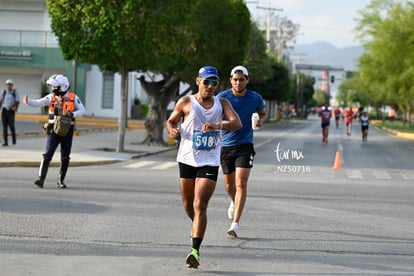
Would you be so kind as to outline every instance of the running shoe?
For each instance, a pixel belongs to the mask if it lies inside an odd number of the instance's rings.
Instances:
[[[192,252],[188,254],[186,259],[186,263],[189,268],[198,268],[198,267],[200,264],[199,253],[197,249],[192,248]]]
[[[234,215],[234,203],[232,200],[228,208],[228,217],[231,221],[233,219]]]
[[[238,223],[235,223],[233,222],[230,227],[228,231],[227,230],[227,234],[229,237],[236,238],[238,237],[237,232],[239,231],[239,227]]]

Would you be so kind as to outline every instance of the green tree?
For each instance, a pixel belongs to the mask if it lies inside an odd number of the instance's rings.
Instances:
[[[231,66],[244,59],[250,30],[250,15],[246,6],[242,0],[230,0],[226,1],[214,0],[182,0],[178,1],[146,0],[115,0],[111,1],[97,0],[92,1],[72,0],[47,0],[48,9],[52,19],[52,29],[58,38],[64,57],[69,60],[73,59],[83,62],[99,65],[101,70],[112,72],[119,72],[122,78],[121,85],[121,103],[117,147],[117,151],[124,151],[124,146],[128,99],[127,85],[129,72],[134,70],[149,71],[162,74],[164,80],[156,82],[142,80],[148,94],[153,100],[151,121],[147,124],[149,141],[164,143],[162,136],[167,104],[178,95],[180,81],[190,83],[190,90],[194,89],[194,78],[198,69],[204,65],[215,65],[222,71],[229,71]]]
[[[260,83],[267,80],[273,78],[273,73],[272,64],[274,64],[274,60],[267,55],[266,45],[266,41],[261,30],[258,29],[256,23],[252,22],[251,25],[251,30],[249,39],[247,52],[245,60],[242,60],[240,63],[245,65],[249,69],[250,79],[250,84],[255,83]]]
[[[330,96],[325,92],[320,90],[316,90],[313,95],[313,99],[316,103],[318,106],[322,106],[328,104],[329,104]]]
[[[186,1],[174,1],[168,6],[165,1],[157,0],[150,1],[136,0],[119,0],[109,1],[97,0],[93,1],[71,0],[47,0],[48,10],[52,18],[52,29],[58,38],[64,57],[68,60],[72,59],[87,63],[99,65],[100,69],[109,72],[119,72],[122,77],[121,86],[121,103],[117,143],[117,151],[124,151],[125,130],[126,126],[128,97],[127,85],[128,81],[128,73],[139,68],[149,68],[157,57],[160,35],[168,33],[171,28],[168,17],[175,18],[183,14]]]
[[[360,77],[358,72],[353,75],[353,77],[349,79],[345,79],[338,88],[338,93],[335,99],[340,103],[345,106],[349,106],[356,103],[361,106],[365,106],[369,105],[376,106],[378,102],[382,102],[383,101],[379,98],[379,94],[375,95],[375,93],[371,92],[373,87],[366,84]]]
[[[312,77],[307,75],[303,75],[302,78],[303,78],[302,83],[302,101],[304,105],[309,106],[307,107],[314,105],[313,96],[315,92],[314,85]]]
[[[414,105],[414,86],[412,81],[414,78],[414,33],[412,30],[412,23],[414,20],[414,4],[407,1],[379,0],[373,0],[367,8],[361,11],[357,29],[358,37],[363,44],[365,49],[365,53],[359,60],[360,73],[363,81],[375,87],[375,92],[384,100],[384,104],[390,104],[397,103],[400,108],[406,112],[406,117],[411,126],[411,115]]]
[[[195,84],[194,78],[199,68],[205,65],[213,65],[221,72],[229,72],[233,65],[244,60],[247,51],[250,32],[250,14],[243,0],[182,0],[180,1],[162,1],[165,2],[185,2],[185,6],[181,8],[181,13],[177,14],[173,11],[164,15],[170,28],[167,28],[165,33],[158,33],[156,38],[157,42],[156,56],[150,58],[150,65],[145,68],[138,68],[142,70],[147,69],[165,74],[167,77],[171,75],[189,84]]]
[[[296,72],[293,76],[291,80],[292,87],[291,100],[295,105],[296,109],[300,116],[304,118],[306,113],[306,109],[310,106],[314,105],[314,89],[312,77],[302,73]]]
[[[199,0],[190,2],[188,9],[185,14],[185,18],[181,18],[177,24],[177,29],[185,38],[186,42],[184,47],[177,48],[174,42],[177,38],[175,32],[171,37],[172,41],[160,41],[161,45],[164,45],[163,51],[159,53],[160,59],[147,69],[162,73],[163,79],[157,82],[141,78],[141,83],[148,94],[153,99],[152,116],[148,118],[146,123],[148,136],[144,142],[151,143],[164,143],[162,135],[166,116],[166,110],[169,103],[190,92],[196,92],[195,78],[199,68],[205,65],[212,65],[217,67],[222,78],[224,87],[227,80],[224,76],[236,64],[242,63],[246,56],[251,28],[250,13],[242,0]],[[190,87],[178,95],[180,82],[188,83]]]
[[[259,81],[254,77],[249,80],[249,89],[255,90],[259,92],[265,100],[272,100],[280,102],[289,99],[291,90],[291,84],[288,70],[285,65],[269,58],[268,59],[272,62],[271,69],[271,75],[267,79]]]

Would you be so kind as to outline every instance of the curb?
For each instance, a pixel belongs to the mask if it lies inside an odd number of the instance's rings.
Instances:
[[[384,132],[397,137],[400,138],[410,140],[414,140],[414,133],[397,131],[386,127],[380,126],[376,123],[373,123],[374,126],[378,129]]]
[[[118,120],[109,118],[81,117],[76,120],[76,126],[80,126],[85,127],[76,129],[73,136],[77,136],[83,133],[99,132],[107,130],[118,130]],[[171,146],[159,150],[134,152],[128,159],[111,159],[88,161],[71,161],[70,164],[71,167],[100,165],[104,165],[116,163],[128,160],[139,159],[139,158],[169,151],[177,148],[166,142]],[[40,167],[40,156],[38,161],[20,161],[0,162],[0,167]],[[34,114],[16,114],[16,119],[23,120],[33,121],[38,124],[43,124],[45,121],[46,115]],[[134,129],[144,129],[144,120],[128,120],[127,123],[128,127],[124,131],[130,131]],[[27,131],[23,133],[25,137],[31,135],[36,136],[43,135],[43,132],[39,131]],[[49,165],[53,167],[60,166],[60,161],[52,161]],[[123,152],[127,154],[127,151]],[[17,137],[18,133],[16,133]]]
[[[97,165],[105,165],[123,162],[124,160],[114,159],[112,160],[107,160],[85,161],[70,161],[70,167],[92,166]],[[3,167],[40,167],[40,160],[38,161],[20,161],[4,162],[0,162],[0,168]],[[154,155],[176,149],[176,147],[171,146],[171,147],[157,151],[149,152],[145,152],[130,156],[130,160],[138,159],[142,157]],[[61,162],[57,161],[53,161],[50,163],[50,167],[59,167]]]
[[[97,161],[76,161],[70,162],[70,166],[73,167],[87,166],[96,165],[104,165],[116,163],[121,162],[121,160],[99,160]],[[39,167],[40,165],[40,161],[15,161],[11,162],[0,162],[0,167]],[[52,167],[58,167],[60,166],[60,162],[56,161],[52,161],[49,166]]]

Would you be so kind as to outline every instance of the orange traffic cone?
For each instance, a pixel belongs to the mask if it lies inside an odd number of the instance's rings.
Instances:
[[[341,161],[340,152],[339,149],[336,153],[335,159],[334,162],[333,169],[337,170],[341,169]]]

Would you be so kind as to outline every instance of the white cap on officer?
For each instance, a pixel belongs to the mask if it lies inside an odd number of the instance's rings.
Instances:
[[[8,84],[13,84],[13,81],[11,79],[7,79],[5,83]]]
[[[61,89],[61,91],[65,91],[64,92],[68,90],[70,85],[69,82],[68,78],[66,76],[58,74],[54,74],[56,75],[52,75],[45,83],[51,86],[59,86]]]

